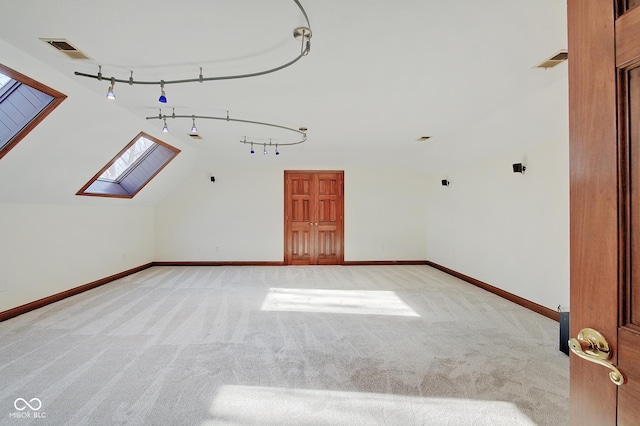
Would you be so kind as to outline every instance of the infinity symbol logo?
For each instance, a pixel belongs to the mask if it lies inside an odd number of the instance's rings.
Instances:
[[[29,408],[34,411],[39,411],[42,406],[41,400],[37,398],[32,398],[29,402],[23,398],[17,398],[14,402],[14,406],[16,410],[21,411],[26,410],[24,409]]]

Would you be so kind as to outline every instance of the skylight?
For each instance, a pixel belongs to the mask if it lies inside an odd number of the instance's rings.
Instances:
[[[4,157],[14,147],[50,113],[64,100],[66,96],[20,73],[0,64],[0,158]]]
[[[150,148],[154,147],[158,145],[143,136],[140,136],[131,147],[124,152],[113,164],[100,175],[99,179],[117,182],[130,167]]]
[[[151,136],[141,132],[128,144],[82,188],[75,195],[84,195],[110,197],[132,198],[178,154],[179,150]]]

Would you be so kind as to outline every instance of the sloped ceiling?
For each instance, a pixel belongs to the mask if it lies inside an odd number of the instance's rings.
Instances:
[[[205,77],[249,73],[275,67],[296,57],[301,45],[292,37],[293,29],[307,24],[294,0],[192,0],[185,2],[149,0],[103,2],[22,0],[3,3],[0,15],[1,62],[69,95],[67,102],[0,162],[0,201],[25,201],[37,196],[46,202],[57,202],[61,193],[71,200],[73,193],[142,129],[184,150],[181,160],[171,164],[154,189],[144,190],[136,199],[152,203],[164,194],[162,188],[201,164],[197,159],[209,158],[244,167],[250,161],[249,148],[237,142],[244,136],[287,141],[293,136],[266,128],[215,121],[197,122],[202,141],[189,138],[190,120],[168,121],[171,132],[163,135],[161,121],[144,119],[175,107],[177,114],[223,115],[296,127],[307,126],[309,139],[302,145],[281,149],[282,168],[355,161],[382,166],[391,163],[427,171],[443,167],[442,150],[449,150],[447,157],[465,162],[465,145],[475,141],[455,141],[458,130],[479,121],[566,78],[566,64],[544,71],[533,66],[566,46],[566,3],[561,0],[467,0],[459,1],[425,0],[374,1],[300,0],[310,19],[313,35],[310,54],[284,70],[254,78],[166,86],[167,105],[158,104],[159,87],[116,84],[116,102],[105,100],[108,82],[75,76],[74,71],[96,74],[100,64],[104,75],[127,79],[131,69],[136,80],[196,78],[202,66]],[[43,42],[39,38],[65,38],[92,59],[73,61]],[[416,142],[420,136],[432,136],[428,142]]]

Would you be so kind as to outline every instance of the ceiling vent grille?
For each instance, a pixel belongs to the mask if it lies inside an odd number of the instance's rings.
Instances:
[[[193,139],[203,139],[199,134],[195,134],[189,133],[187,134]]]
[[[87,55],[72,45],[65,39],[55,39],[41,38],[42,41],[48,44],[68,57],[75,60],[83,60],[90,59]]]
[[[545,69],[554,67],[559,64],[567,60],[568,58],[568,50],[561,50],[556,53],[539,64],[534,67],[537,68],[543,68]]]

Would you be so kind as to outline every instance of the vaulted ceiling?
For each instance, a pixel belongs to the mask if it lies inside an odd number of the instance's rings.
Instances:
[[[230,164],[247,164],[249,147],[237,143],[243,137],[292,141],[296,135],[264,127],[202,120],[197,123],[202,140],[193,140],[188,134],[192,120],[169,120],[170,134],[161,134],[162,121],[144,119],[175,108],[176,114],[222,116],[267,122],[294,128],[308,127],[308,140],[304,144],[282,149],[278,161],[288,166],[329,164],[337,159],[383,165],[389,163],[428,170],[443,167],[443,162],[493,150],[489,143],[480,150],[468,150],[475,141],[455,139],[458,131],[566,78],[566,64],[546,71],[534,66],[566,46],[566,3],[561,0],[514,0],[458,1],[424,0],[375,1],[301,0],[313,30],[310,54],[283,70],[253,78],[166,85],[167,105],[158,103],[159,86],[115,84],[116,100],[110,104],[104,97],[110,82],[80,77],[73,72],[96,74],[100,64],[104,75],[128,80],[131,70],[136,80],[165,80],[197,78],[201,66],[205,77],[251,73],[280,65],[298,56],[301,44],[292,36],[294,28],[307,25],[303,15],[293,0],[191,0],[186,2],[147,0],[105,2],[21,0],[4,3],[0,15],[0,39],[29,57],[24,64],[44,63],[44,69],[15,69],[69,95],[62,109],[47,120],[58,120],[60,128],[50,123],[47,132],[55,132],[56,147],[39,154],[35,147],[7,156],[0,165],[0,178],[55,169],[51,156],[63,163],[59,170],[69,170],[64,160],[72,157],[81,163],[73,182],[52,175],[54,183],[73,186],[76,190],[142,129],[182,148],[196,159],[211,158]],[[43,38],[66,39],[91,59],[72,60],[39,39]],[[31,191],[39,184],[35,177],[20,190]],[[5,187],[2,197],[21,199]],[[14,54],[11,67],[23,64]],[[422,136],[431,136],[428,142],[415,141]]]

